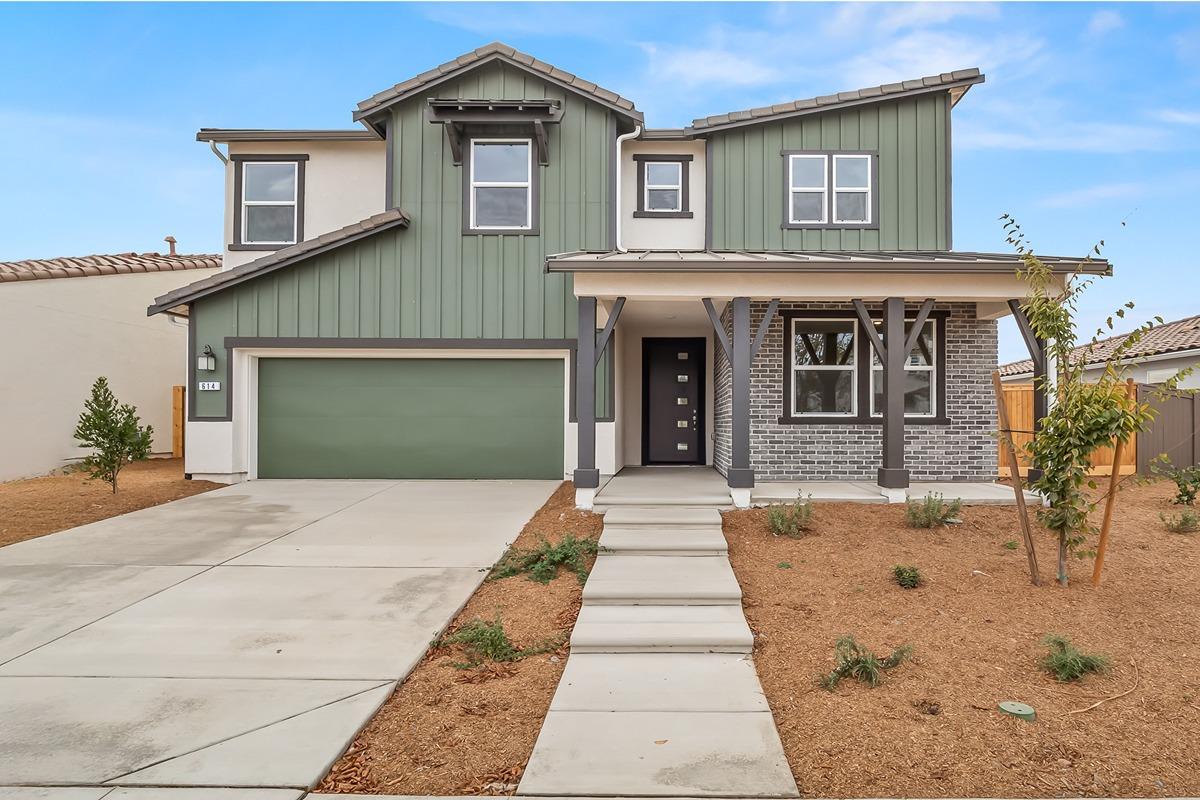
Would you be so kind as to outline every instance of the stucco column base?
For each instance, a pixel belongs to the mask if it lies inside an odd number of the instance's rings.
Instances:
[[[575,494],[575,505],[578,510],[590,511],[594,508],[594,504],[596,492],[596,488],[577,488]]]
[[[905,503],[907,500],[907,489],[901,488],[891,488],[880,486],[880,492],[889,504],[894,504]]]
[[[745,509],[750,507],[751,497],[751,488],[738,488],[730,487],[730,493],[733,504],[736,508]]]
[[[200,480],[229,485],[243,482],[247,480],[246,473],[216,473],[194,472],[184,476],[191,480]]]

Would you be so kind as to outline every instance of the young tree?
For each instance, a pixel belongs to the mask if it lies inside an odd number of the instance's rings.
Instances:
[[[74,437],[81,442],[80,447],[92,448],[92,453],[85,457],[82,463],[92,477],[103,480],[111,485],[113,493],[117,493],[117,481],[120,470],[130,462],[148,458],[152,442],[153,426],[141,427],[135,408],[127,404],[119,404],[112,392],[105,377],[99,377],[95,382],[75,430]]]
[[[1003,217],[1007,239],[1024,262],[1020,273],[1029,286],[1029,294],[1021,305],[1036,335],[1046,341],[1047,355],[1056,368],[1049,386],[1042,387],[1053,397],[1047,414],[1027,450],[1034,464],[1043,471],[1041,476],[1030,487],[1044,496],[1047,505],[1038,511],[1041,522],[1058,536],[1058,581],[1067,586],[1067,555],[1079,551],[1097,529],[1088,519],[1095,505],[1084,489],[1096,487],[1089,477],[1092,452],[1117,440],[1127,443],[1132,435],[1145,429],[1155,416],[1154,408],[1127,395],[1123,363],[1147,332],[1163,321],[1160,316],[1129,333],[1099,365],[1087,354],[1102,337],[1113,330],[1113,316],[1092,336],[1082,357],[1071,357],[1078,345],[1075,318],[1079,298],[1094,279],[1080,279],[1080,273],[1067,276],[1060,285],[1050,268],[1034,254],[1016,220],[1006,213]],[[1102,366],[1098,377],[1084,381],[1085,366],[1092,370]],[[1121,319],[1135,303],[1127,302],[1113,315]],[[1102,240],[1087,257],[1100,256]],[[1171,391],[1180,378],[1176,375],[1164,389]]]

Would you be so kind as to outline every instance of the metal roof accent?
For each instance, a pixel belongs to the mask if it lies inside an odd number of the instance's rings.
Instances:
[[[1200,349],[1200,315],[1163,323],[1152,328],[1126,353],[1125,358],[1143,358]],[[1090,343],[1076,347],[1071,354],[1072,362],[1078,364],[1081,358],[1086,365],[1103,363],[1130,334],[1120,334],[1097,341],[1094,345]],[[1001,376],[1009,377],[1033,372],[1033,362],[1027,359],[999,366]]]
[[[642,113],[636,110],[634,103],[618,94],[517,50],[497,40],[395,85],[360,102],[354,114],[355,121],[361,121],[432,86],[493,60],[501,60],[602,104],[639,123],[643,120]]]
[[[985,77],[977,67],[922,78],[822,96],[695,119],[686,132],[700,134],[782,118],[823,112],[838,108],[897,99],[903,97],[938,91],[950,91],[954,103],[973,85],[985,82]]]
[[[187,254],[167,255],[156,253],[130,253],[98,254],[80,256],[0,262],[0,283],[49,279],[112,275],[122,275],[202,269],[219,269],[223,258],[218,254]]]
[[[148,316],[164,312],[256,277],[322,254],[360,239],[397,227],[408,227],[410,216],[403,209],[395,208],[371,216],[361,221],[284,248],[229,270],[212,275],[157,297],[147,311]]]
[[[289,141],[381,141],[380,137],[372,130],[364,129],[331,130],[327,129],[297,129],[287,130],[265,129],[234,129],[202,128],[196,135],[196,140],[223,143],[264,141],[262,142]]]
[[[631,250],[627,252],[611,251],[578,251],[552,255],[546,258],[546,271],[551,272],[848,272],[939,273],[1012,273],[1022,268],[1023,262],[1017,254],[943,251],[811,251],[804,252],[721,250]],[[1112,270],[1108,260],[1049,256],[1038,256],[1054,271],[1061,274],[1079,272],[1095,275],[1110,275]]]

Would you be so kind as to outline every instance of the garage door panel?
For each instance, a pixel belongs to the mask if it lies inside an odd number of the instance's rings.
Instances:
[[[259,477],[398,478],[558,478],[562,476],[564,390],[562,361],[549,359],[261,359],[259,363]]]

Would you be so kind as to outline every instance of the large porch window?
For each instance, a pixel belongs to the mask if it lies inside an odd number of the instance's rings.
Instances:
[[[882,420],[883,399],[883,368],[853,311],[797,311],[783,313],[785,331],[783,404],[781,423],[879,424]],[[944,405],[945,313],[934,311],[927,320],[916,344],[905,360],[904,379],[905,418],[912,424],[947,424]],[[881,320],[875,320],[877,330],[881,329]],[[910,330],[913,319],[905,322]]]

